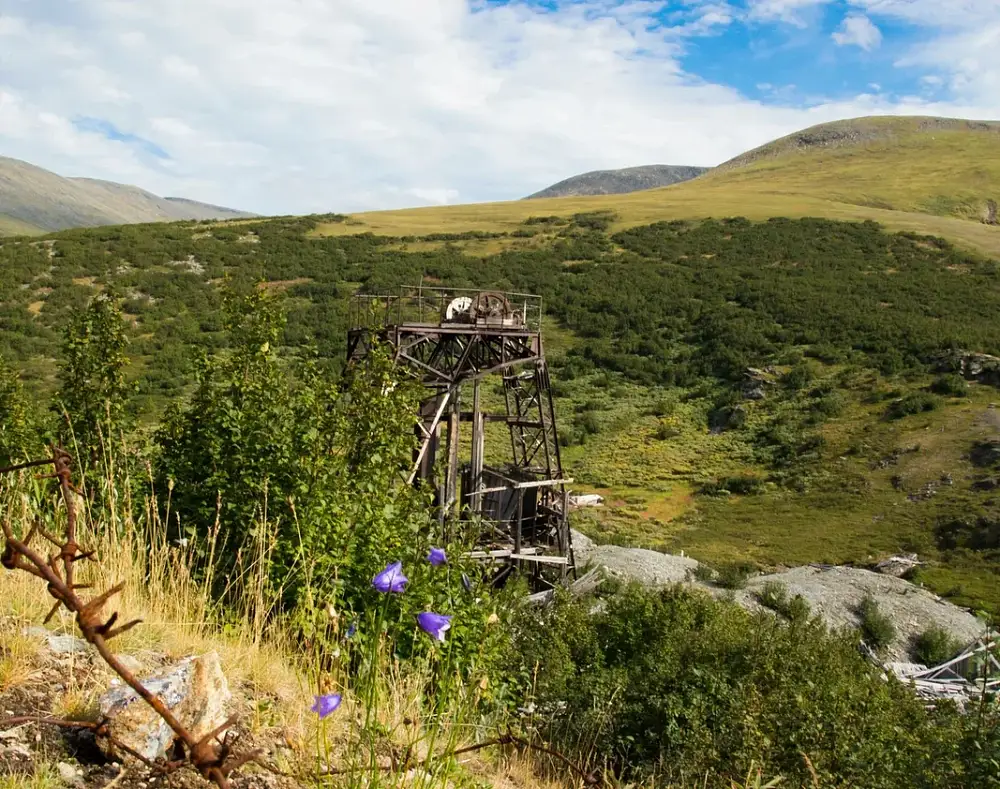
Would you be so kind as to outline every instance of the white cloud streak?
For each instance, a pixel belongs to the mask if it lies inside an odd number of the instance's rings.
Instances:
[[[22,158],[66,175],[85,175],[132,183],[160,194],[183,196],[264,213],[347,211],[520,197],[577,172],[652,163],[712,165],[773,138],[817,122],[872,113],[921,113],[984,116],[1000,114],[1000,100],[988,77],[976,82],[974,63],[944,62],[954,43],[917,53],[935,74],[965,75],[960,102],[949,104],[898,103],[872,95],[800,108],[768,106],[684,72],[679,61],[688,37],[721,29],[739,15],[726,1],[691,2],[672,28],[655,28],[654,14],[669,5],[661,2],[593,0],[549,12],[517,3],[505,7],[453,0],[99,0],[70,4],[53,0],[0,0],[0,154]],[[169,152],[163,161],[132,145],[77,128],[74,119],[100,118]],[[763,0],[759,13],[791,12],[817,0]],[[896,12],[883,0],[867,0],[868,14]]]

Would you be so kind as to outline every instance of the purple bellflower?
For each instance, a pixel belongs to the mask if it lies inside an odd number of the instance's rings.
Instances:
[[[388,565],[383,571],[379,573],[373,578],[372,585],[376,590],[382,593],[400,593],[404,591],[408,581],[407,577],[403,574],[401,562],[397,561]]]
[[[445,640],[444,633],[451,627],[451,616],[438,614],[433,612],[424,612],[417,615],[418,624],[420,628],[440,642]]]
[[[317,713],[321,720],[336,710],[340,706],[342,699],[342,695],[335,693],[330,694],[313,696],[315,700],[314,705],[309,709],[313,712]]]
[[[461,576],[461,581],[464,588],[468,592],[472,592],[472,585],[471,581],[468,576],[463,572]]]
[[[446,563],[447,561],[445,550],[441,548],[432,547],[427,558],[429,563],[434,566],[440,566]]]
[[[357,630],[357,622],[352,622],[349,626],[345,636],[349,639],[353,637]]]

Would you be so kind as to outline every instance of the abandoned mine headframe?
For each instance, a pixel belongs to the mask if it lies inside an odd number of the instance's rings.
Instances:
[[[411,370],[425,387],[416,428],[419,440],[409,477],[409,483],[434,486],[440,521],[481,525],[472,556],[499,566],[494,581],[499,585],[514,572],[526,573],[536,590],[546,591],[575,573],[567,516],[568,496],[560,458],[549,375],[542,344],[542,300],[540,296],[505,292],[418,287],[406,288],[393,295],[357,295],[352,299],[347,353],[349,362],[364,358],[375,339],[391,347],[396,363]],[[496,428],[509,435],[510,455],[504,459],[487,458],[487,434],[494,437],[489,446],[497,446]],[[501,386],[487,390],[483,382],[493,375],[500,379]],[[468,442],[462,442],[462,424],[468,425]],[[442,463],[437,462],[444,432]]]

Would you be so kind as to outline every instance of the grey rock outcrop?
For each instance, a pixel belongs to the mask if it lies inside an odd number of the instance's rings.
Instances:
[[[571,177],[530,195],[526,199],[615,194],[622,194],[667,186],[693,179],[707,172],[708,168],[691,166],[657,165],[648,165],[621,169],[593,171]]]
[[[750,611],[763,610],[756,596],[769,582],[784,585],[790,598],[800,595],[810,606],[813,615],[820,615],[829,628],[857,627],[860,623],[856,607],[869,594],[894,623],[897,637],[885,652],[887,660],[906,660],[915,638],[933,624],[943,628],[962,643],[969,643],[984,634],[984,624],[971,613],[901,578],[861,568],[838,566],[800,566],[772,574],[755,576],[749,579],[744,590],[726,590],[695,579],[694,570],[700,563],[689,557],[672,555],[650,550],[596,544],[580,532],[573,531],[572,536],[576,565],[581,568],[590,565],[603,568],[609,576],[654,587],[680,583],[709,593],[716,597],[729,599]]]
[[[188,658],[150,677],[141,679],[144,686],[163,701],[166,706],[196,739],[211,732],[227,719],[226,709],[232,697],[217,654],[212,652],[205,655]],[[101,714],[108,720],[111,736],[151,761],[168,755],[175,737],[174,733],[152,708],[127,685],[119,684],[102,695],[99,701]],[[123,754],[111,753],[117,758]]]

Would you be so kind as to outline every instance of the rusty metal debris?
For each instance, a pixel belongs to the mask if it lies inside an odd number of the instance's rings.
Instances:
[[[66,528],[64,537],[60,539],[46,531],[37,521],[22,540],[17,539],[8,519],[0,519],[5,542],[0,565],[9,570],[21,570],[46,582],[49,594],[57,601],[46,617],[46,623],[63,607],[75,614],[78,627],[84,639],[93,645],[107,665],[147,703],[163,719],[176,735],[183,757],[163,764],[151,762],[118,742],[113,743],[155,770],[168,773],[188,765],[221,789],[228,789],[230,774],[258,756],[257,750],[235,755],[229,737],[219,738],[237,722],[233,717],[200,739],[193,737],[157,696],[150,692],[110,650],[107,642],[140,624],[140,619],[116,626],[118,615],[115,611],[105,618],[102,612],[109,600],[123,589],[123,584],[119,584],[86,601],[77,592],[90,587],[76,582],[75,571],[77,562],[94,558],[94,552],[84,550],[77,542],[77,511],[74,495],[81,495],[71,481],[72,457],[61,448],[55,447],[51,458],[24,463],[0,469],[0,474],[51,465],[54,471],[41,477],[57,480],[66,512]],[[106,721],[88,724],[45,718],[32,718],[35,722],[92,729],[96,737],[110,738]],[[52,544],[58,551],[47,556],[31,546],[37,536]],[[0,720],[0,724],[17,724],[28,719]]]

